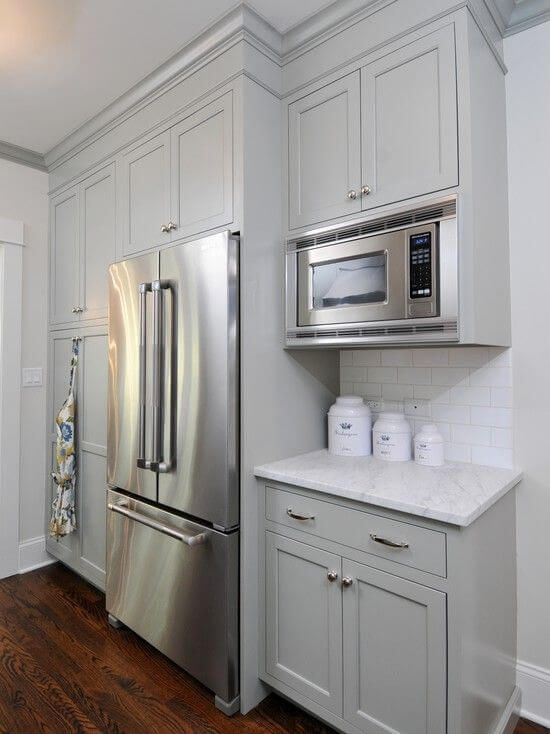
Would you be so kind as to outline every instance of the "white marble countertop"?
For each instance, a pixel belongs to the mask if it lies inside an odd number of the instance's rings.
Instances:
[[[342,457],[330,455],[326,449],[255,467],[254,473],[257,477],[318,491],[460,526],[468,526],[521,480],[522,472],[517,469],[496,468],[463,463],[449,463],[437,468],[418,465],[413,462],[385,462],[373,457]]]

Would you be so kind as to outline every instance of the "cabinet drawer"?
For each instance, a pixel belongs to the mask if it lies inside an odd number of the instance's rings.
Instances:
[[[442,577],[446,577],[446,536],[444,532],[429,529],[324,501],[266,486],[266,519],[343,545]]]

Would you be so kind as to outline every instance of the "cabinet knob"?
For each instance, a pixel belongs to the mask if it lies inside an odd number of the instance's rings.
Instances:
[[[77,307],[73,307],[72,309],[72,313],[74,314],[78,312],[77,309]]]
[[[352,190],[349,190],[347,194],[347,198],[350,200],[355,200],[357,197],[357,193],[355,190],[351,189]]]
[[[328,571],[327,573],[327,577],[330,582],[336,581],[338,577],[338,573],[334,571]]]
[[[81,313],[84,311],[83,307],[77,306],[72,308],[72,313]]]
[[[351,577],[345,576],[342,580],[342,584],[344,587],[348,587],[352,585],[353,584],[353,580]]]
[[[366,196],[370,194],[372,190],[370,186],[366,185],[363,185],[361,188],[361,194]]]
[[[164,224],[162,224],[160,230],[161,228],[161,232],[166,233],[170,231],[169,226]]]
[[[170,220],[167,227],[168,231],[175,230],[177,229],[177,224],[171,221]]]

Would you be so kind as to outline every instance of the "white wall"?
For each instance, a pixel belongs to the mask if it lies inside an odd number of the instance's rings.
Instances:
[[[23,252],[22,356],[22,365],[29,367],[42,367],[44,371],[44,383],[42,387],[21,388],[21,428],[20,515],[20,543],[24,543],[21,559],[25,567],[43,559],[44,513],[45,430],[46,403],[45,370],[47,362],[48,262],[48,174],[0,158],[0,217],[23,221],[25,225],[25,246]],[[27,542],[37,538],[35,543]]]
[[[516,463],[523,468],[525,477],[517,492],[518,526],[518,656],[520,660],[518,682],[523,689],[525,710],[534,718],[550,723],[550,237],[548,225],[550,206],[550,23],[546,23],[505,39],[505,60],[509,70],[507,77],[507,107],[512,293],[512,333],[515,448]]]

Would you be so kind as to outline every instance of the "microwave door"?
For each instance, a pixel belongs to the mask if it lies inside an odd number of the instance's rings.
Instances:
[[[107,483],[114,488],[118,488],[153,501],[157,501],[157,473],[151,469],[153,405],[154,399],[153,372],[153,309],[151,285],[158,277],[158,252],[114,264],[109,268],[109,351],[107,469]]]
[[[300,326],[307,326],[392,320],[406,318],[406,237],[402,231],[315,248],[298,253],[298,312]]]

